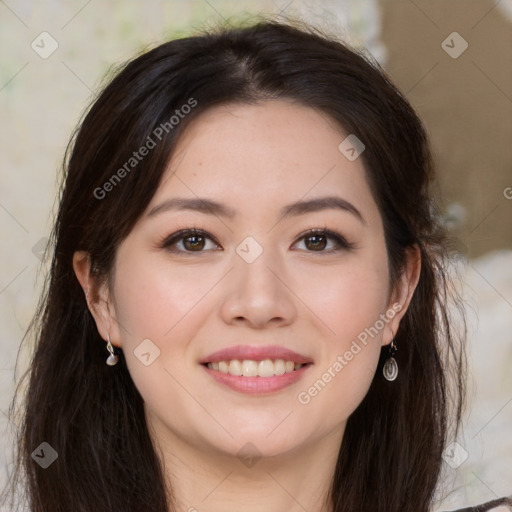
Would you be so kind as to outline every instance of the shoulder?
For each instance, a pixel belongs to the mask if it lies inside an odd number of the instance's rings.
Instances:
[[[452,512],[512,512],[512,496],[497,499],[472,507],[464,508]]]

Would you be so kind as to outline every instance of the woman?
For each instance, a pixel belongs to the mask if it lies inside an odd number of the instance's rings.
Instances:
[[[456,434],[464,403],[463,335],[452,332],[447,303],[452,292],[446,268],[448,248],[431,193],[433,175],[427,139],[419,118],[377,65],[347,47],[311,29],[265,21],[245,28],[229,29],[168,42],[130,61],[99,94],[77,131],[67,159],[65,180],[53,237],[55,248],[48,287],[37,318],[38,342],[31,368],[20,445],[19,476],[25,472],[28,498],[32,511],[218,511],[430,511],[449,435]],[[451,432],[449,403],[454,406]]]

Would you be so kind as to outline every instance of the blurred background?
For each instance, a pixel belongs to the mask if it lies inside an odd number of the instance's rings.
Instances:
[[[0,0],[0,232],[2,243],[0,266],[0,468],[1,486],[12,460],[12,442],[5,418],[17,379],[27,367],[30,350],[20,352],[18,374],[14,374],[19,345],[35,310],[46,269],[41,260],[56,209],[61,162],[69,137],[110,68],[165,40],[211,26],[220,21],[234,21],[263,13],[303,19],[355,46],[368,48],[421,115],[429,133],[436,162],[445,223],[457,238],[460,255],[452,264],[468,306],[470,367],[469,405],[462,436],[447,449],[444,459],[444,474],[436,510],[448,510],[512,494],[512,0],[327,0],[321,1],[283,0],[145,0],[49,0],[42,2],[23,0]]]

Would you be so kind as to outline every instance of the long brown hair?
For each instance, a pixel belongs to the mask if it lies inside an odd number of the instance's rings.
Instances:
[[[38,340],[27,376],[28,384],[19,434],[17,467],[12,484],[22,484],[32,512],[169,511],[169,504],[162,467],[151,442],[143,412],[143,400],[130,377],[122,351],[117,367],[105,366],[105,341],[100,337],[71,263],[75,250],[89,251],[97,279],[109,278],[116,251],[154,195],[180,134],[190,121],[213,106],[230,103],[253,103],[266,98],[285,98],[327,114],[344,132],[356,135],[367,146],[362,156],[368,182],[383,219],[391,284],[396,284],[403,268],[406,248],[416,243],[421,251],[421,274],[414,296],[395,336],[400,381],[388,382],[382,376],[385,348],[368,394],[348,420],[331,485],[329,505],[334,512],[427,512],[431,506],[442,466],[442,454],[449,432],[457,432],[464,400],[464,328],[455,334],[450,326],[449,303],[458,304],[447,270],[449,246],[433,196],[432,161],[425,129],[411,106],[373,59],[310,27],[261,19],[249,25],[225,28],[167,42],[135,58],[119,70],[94,101],[68,146],[58,213],[50,241],[54,249],[49,278],[31,326]],[[43,470],[30,455],[44,441],[58,452],[58,460]],[[155,145],[144,158],[122,173],[118,172],[160,127]],[[169,121],[176,111],[195,102],[176,125]]]

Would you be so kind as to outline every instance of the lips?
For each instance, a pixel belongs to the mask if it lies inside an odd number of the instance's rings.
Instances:
[[[286,361],[292,361],[298,364],[306,364],[314,362],[311,358],[286,348],[275,345],[269,346],[258,346],[238,345],[217,351],[200,360],[200,364],[204,364],[223,361],[228,361],[236,359],[241,360],[248,360],[261,361],[267,359],[282,359]]]

